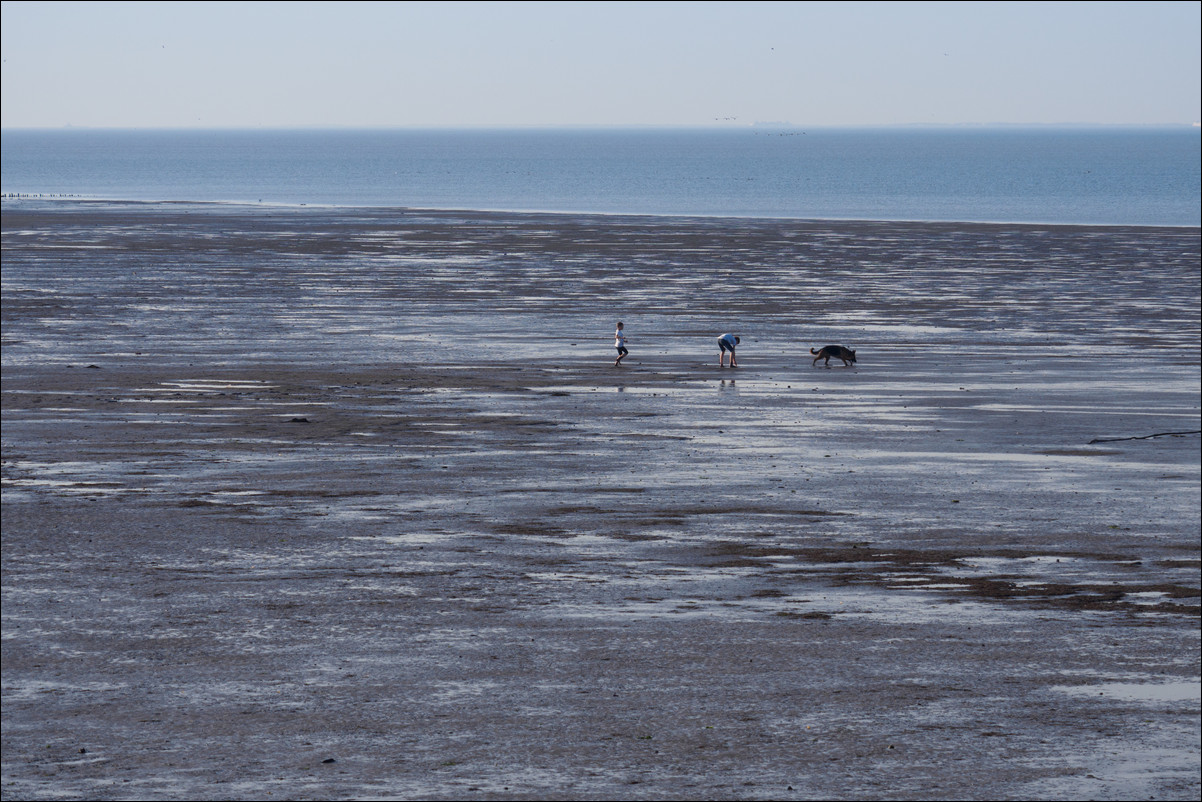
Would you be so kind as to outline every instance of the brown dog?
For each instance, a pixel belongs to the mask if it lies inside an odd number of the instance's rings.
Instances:
[[[824,360],[824,365],[829,366],[829,361],[831,357],[841,359],[846,366],[852,366],[856,361],[856,351],[837,345],[828,345],[817,351],[811,348],[809,353],[817,355],[812,363],[814,367],[820,359]]]

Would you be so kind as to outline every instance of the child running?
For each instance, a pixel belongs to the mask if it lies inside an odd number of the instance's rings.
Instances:
[[[617,324],[615,335],[615,344],[618,354],[614,364],[615,366],[619,366],[622,360],[629,352],[625,346],[626,340],[623,328],[623,324],[620,320]]]

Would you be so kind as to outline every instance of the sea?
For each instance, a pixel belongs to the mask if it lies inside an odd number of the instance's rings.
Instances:
[[[790,219],[924,221],[1196,227],[1202,224],[1199,128],[1185,127],[1021,127],[822,129],[748,127],[736,129],[277,130],[5,130],[0,137],[3,163],[1,190],[5,204],[89,200],[405,208]]]

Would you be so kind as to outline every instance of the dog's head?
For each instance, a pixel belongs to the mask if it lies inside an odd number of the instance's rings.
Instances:
[[[849,354],[848,361],[855,363],[856,361],[856,350],[848,349]]]

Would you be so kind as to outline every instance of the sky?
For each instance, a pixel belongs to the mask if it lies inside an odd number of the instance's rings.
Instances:
[[[1197,2],[266,2],[16,2],[2,3],[1,126],[6,129],[75,127],[154,128],[726,126],[785,123],[801,127],[923,125],[1196,125],[1202,116],[1202,4]]]

